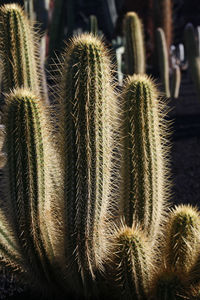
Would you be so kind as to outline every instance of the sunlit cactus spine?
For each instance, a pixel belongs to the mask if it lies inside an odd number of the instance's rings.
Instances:
[[[186,25],[184,32],[185,41],[186,53],[188,60],[190,73],[195,86],[197,92],[199,97],[200,97],[200,59],[198,51],[198,46],[196,40],[195,31],[193,25],[190,23]]]
[[[123,94],[124,108],[124,144],[122,168],[122,205],[126,222],[130,227],[134,221],[140,224],[148,233],[153,240],[159,229],[160,223],[163,221],[166,202],[170,194],[169,190],[167,157],[168,151],[168,146],[166,138],[168,134],[168,125],[164,118],[167,108],[166,104],[160,99],[154,83],[151,78],[145,75],[134,75],[129,77],[125,83]]]
[[[132,226],[131,228],[126,226],[121,226],[113,235],[111,251],[111,255],[109,261],[110,264],[113,268],[113,273],[111,270],[112,281],[114,281],[114,292],[116,295],[116,299],[118,299],[120,294],[120,299],[135,299],[140,300],[146,299],[149,289],[149,284],[152,274],[151,264],[152,262],[152,252],[150,246],[144,233],[136,226]]]
[[[179,94],[181,82],[181,71],[179,66],[177,65],[173,68],[172,73],[173,71],[172,75],[171,92],[171,97],[175,98],[176,100],[179,96]]]
[[[190,271],[196,260],[199,252],[200,242],[200,216],[198,210],[188,205],[180,205],[174,209],[171,213],[167,222],[165,231],[164,254],[164,262],[167,267],[181,273],[187,273]]]
[[[162,28],[158,28],[156,31],[156,46],[158,58],[158,62],[159,72],[161,77],[161,81],[163,86],[163,91],[164,89],[165,96],[169,98],[170,96],[169,76],[169,68],[168,53],[166,41],[165,36],[165,34]]]
[[[137,74],[141,74],[145,73],[146,68],[145,63],[145,48],[144,44],[143,27],[142,23],[138,16],[135,12],[128,12],[125,16],[124,20],[124,24],[125,46],[125,64],[126,74],[130,75]]]
[[[50,173],[52,170],[52,161],[54,161],[54,153],[53,149],[48,138],[49,134],[48,130],[49,126],[48,121],[43,105],[38,97],[31,92],[23,89],[19,89],[10,94],[6,97],[5,112],[5,116],[4,120],[6,133],[5,142],[5,151],[7,154],[7,163],[5,171],[7,178],[4,190],[5,203],[1,210],[10,216],[8,222],[12,229],[12,233],[18,243],[18,250],[19,254],[23,259],[27,268],[28,276],[36,286],[44,290],[46,285],[50,280],[56,284],[56,270],[54,274],[55,263],[54,256],[54,252],[47,228],[48,210],[46,206],[55,197],[54,188],[54,182]],[[52,282],[52,289],[54,285]]]
[[[154,0],[154,13],[155,27],[158,28],[158,27],[162,28],[165,34],[166,40],[167,52],[169,52],[170,47],[172,43],[172,0]]]
[[[63,173],[65,192],[63,218],[65,227],[62,233],[65,240],[65,245],[66,257],[70,262],[68,261],[70,279],[74,282],[73,276],[81,276],[84,286],[91,277],[94,279],[96,269],[101,268],[101,261],[106,245],[105,223],[114,204],[117,207],[118,196],[116,194],[118,173],[115,170],[117,154],[114,148],[118,147],[117,142],[119,131],[117,117],[118,112],[118,107],[112,86],[111,81],[110,61],[104,45],[99,39],[92,35],[87,34],[74,38],[65,51],[62,73],[61,86],[59,90],[61,110],[60,121],[61,132],[60,143],[61,154],[63,158]],[[115,175],[115,182],[112,180]]]
[[[39,95],[45,99],[46,95],[42,88],[43,78],[42,80],[40,61],[39,62],[38,41],[39,39],[37,35],[34,31],[30,22],[21,7],[16,4],[8,4],[0,7],[0,53],[2,61],[3,73],[4,91],[8,92],[12,89],[21,87],[28,88],[34,92],[34,94]]]

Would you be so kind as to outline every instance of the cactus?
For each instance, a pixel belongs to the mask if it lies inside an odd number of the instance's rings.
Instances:
[[[129,75],[133,75],[134,73],[138,74],[142,74],[145,73],[145,52],[143,34],[143,30],[141,20],[140,20],[135,12],[130,12],[128,13],[127,13],[124,19],[124,23],[125,45],[125,63],[126,73]]]
[[[141,230],[134,226],[131,228],[126,226],[122,226],[114,235],[111,251],[110,264],[113,264],[113,278],[111,278],[115,280],[115,293],[118,299],[120,294],[120,299],[135,299],[139,300],[146,299],[149,289],[149,283],[151,276],[151,250],[148,243],[147,239],[144,234]]]
[[[171,96],[176,99],[177,98],[179,97],[179,93],[181,81],[181,74],[180,67],[177,65],[175,65],[174,69],[173,67],[172,79],[171,92]]]
[[[63,212],[63,218],[65,226],[63,233],[65,241],[66,257],[72,260],[66,264],[72,266],[74,261],[75,275],[79,269],[83,281],[86,286],[88,280],[95,277],[95,270],[101,267],[102,254],[106,245],[106,236],[103,225],[108,217],[110,207],[116,200],[116,188],[112,178],[115,166],[116,156],[114,149],[117,145],[118,123],[117,119],[118,107],[111,83],[111,77],[109,57],[104,46],[100,40],[93,36],[87,34],[73,39],[66,51],[62,70],[61,87],[59,92],[61,109],[60,123],[61,131],[60,143],[61,154],[63,158],[64,175],[65,199],[65,209]],[[72,279],[73,277],[73,268],[71,267],[69,272]],[[116,174],[116,186],[117,184],[117,172]]]
[[[0,11],[0,50],[3,68],[4,91],[8,92],[12,89],[22,87],[31,89],[34,93],[34,94],[39,95],[43,98],[45,98],[45,93],[42,89],[42,84],[43,80],[41,75],[40,77],[40,65],[37,47],[38,37],[34,32],[28,19],[25,15],[21,7],[16,4],[10,4],[1,6]]]
[[[195,31],[193,25],[189,23],[190,24],[187,24],[184,31],[185,35],[185,43],[187,58],[188,58],[189,68],[191,75],[193,81],[197,92],[199,97],[200,97],[200,58],[198,54],[198,47],[196,42]]]
[[[167,52],[168,52],[172,43],[172,0],[154,0],[154,12],[155,28],[161,27],[163,30],[165,34],[166,38],[166,44]]]
[[[5,126],[6,134],[5,147],[7,155],[7,164],[6,173],[8,176],[5,193],[6,199],[4,206],[11,216],[9,221],[12,226],[13,234],[17,240],[19,245],[19,252],[25,261],[25,265],[32,276],[32,283],[37,282],[41,289],[52,279],[52,287],[56,281],[56,274],[54,277],[54,266],[55,262],[53,250],[47,227],[47,210],[46,206],[55,196],[53,182],[51,178],[52,164],[54,157],[53,148],[50,143],[49,138],[47,117],[45,116],[43,105],[40,100],[29,91],[19,89],[6,97],[5,114]]]
[[[164,252],[164,258],[166,266],[170,269],[170,268],[183,274],[189,272],[189,271],[195,262],[199,251],[200,241],[200,216],[198,211],[192,207],[188,205],[180,205],[173,210],[170,215],[166,225],[165,235]]]
[[[156,44],[158,59],[159,72],[161,77],[161,80],[166,97],[170,98],[169,76],[169,67],[168,54],[164,31],[160,28],[159,27],[156,31]]]
[[[92,15],[91,15],[89,19],[90,21],[90,31],[93,35],[97,35],[98,33],[98,22],[96,16]]]
[[[124,122],[124,133],[125,137],[124,146],[124,156],[122,172],[123,185],[122,189],[123,193],[122,197],[123,201],[122,205],[124,212],[126,222],[130,227],[133,221],[140,224],[150,235],[152,239],[159,229],[159,225],[163,217],[165,205],[169,195],[169,185],[167,177],[168,172],[167,169],[166,157],[168,149],[165,138],[167,134],[166,125],[166,121],[164,121],[164,112],[167,108],[166,104],[159,98],[158,93],[152,80],[145,75],[134,75],[126,80],[123,96],[125,113]]]

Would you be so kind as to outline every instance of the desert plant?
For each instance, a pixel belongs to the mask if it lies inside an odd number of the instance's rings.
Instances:
[[[125,64],[126,74],[130,75],[137,74],[141,74],[145,73],[145,50],[144,45],[143,30],[142,23],[138,16],[135,12],[128,12],[125,16],[124,20],[124,24],[125,46]]]
[[[167,178],[167,162],[166,157],[168,152],[168,148],[166,144],[166,140],[167,132],[164,117],[167,107],[163,101],[159,97],[158,92],[152,80],[145,75],[134,75],[129,77],[126,81],[123,94],[125,115],[124,116],[124,157],[122,169],[123,191],[122,202],[123,211],[127,225],[131,226],[133,221],[140,224],[150,235],[152,239],[158,230],[165,208],[166,202],[169,196],[169,186]]]
[[[0,12],[0,45],[1,49],[0,52],[3,68],[3,75],[4,91],[8,92],[12,89],[21,87],[28,88],[45,100],[46,95],[46,91],[42,89],[43,83],[43,78],[41,74],[41,69],[37,45],[39,37],[37,35],[34,31],[26,15],[19,5],[15,4],[1,5]]]
[[[97,17],[95,15],[91,15],[89,19],[90,23],[89,21],[90,25],[90,31],[93,35],[97,35],[98,33],[98,24]]]
[[[181,81],[181,71],[179,66],[178,65],[174,65],[176,66],[172,69],[173,74],[172,72],[171,92],[171,97],[176,98],[174,99],[178,98],[179,94],[180,87]]]

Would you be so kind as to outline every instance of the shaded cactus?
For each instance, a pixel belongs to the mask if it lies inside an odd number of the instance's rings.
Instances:
[[[166,44],[167,52],[168,52],[172,43],[172,0],[154,0],[154,12],[155,28],[161,27],[164,32],[166,39]]]
[[[159,73],[161,77],[161,81],[163,86],[164,94],[165,92],[166,97],[170,98],[169,76],[169,67],[168,54],[164,31],[160,28],[159,27],[156,31],[156,46],[158,58],[158,61]]]
[[[200,241],[200,217],[199,212],[195,209],[188,205],[180,205],[174,209],[170,215],[166,226],[165,233],[164,256],[165,263],[167,267],[175,270],[181,273],[186,273],[190,270],[194,263],[197,257],[199,251]]]
[[[113,265],[113,271],[111,280],[115,280],[114,284],[115,288],[114,292],[118,300],[119,299],[146,299],[149,289],[149,282],[152,275],[151,268],[151,250],[146,238],[143,232],[134,226],[130,228],[126,226],[122,226],[114,235],[113,244],[111,250],[110,264]]]
[[[143,30],[141,20],[140,20],[135,12],[130,12],[125,15],[124,22],[125,47],[125,64],[126,74],[131,75],[135,73],[137,74],[141,74],[145,73],[145,50],[144,45]]]
[[[93,35],[97,35],[98,33],[98,23],[97,19],[95,15],[91,15],[89,19],[90,23],[90,31]]]
[[[160,99],[153,81],[145,75],[135,75],[128,78],[125,84],[123,95],[125,113],[124,126],[124,155],[122,171],[123,186],[122,187],[123,195],[122,197],[123,201],[122,205],[126,222],[130,227],[133,221],[140,224],[150,235],[152,239],[159,229],[159,226],[163,218],[166,202],[169,196],[169,187],[167,165],[167,161],[166,157],[168,148],[166,140],[167,132],[167,125],[164,119],[164,114],[167,108],[166,104]]]
[[[50,240],[46,220],[48,202],[55,198],[54,185],[51,174],[52,168],[52,163],[55,158],[53,150],[50,143],[48,129],[49,127],[43,106],[39,99],[30,92],[25,90],[19,89],[6,97],[5,114],[5,128],[6,132],[5,147],[5,151],[7,154],[7,167],[5,171],[8,176],[5,193],[6,200],[2,210],[6,212],[10,215],[9,223],[11,225],[15,239],[17,239],[19,252],[25,261],[25,265],[31,276],[32,284],[36,283],[41,289],[45,289],[45,284],[52,279],[52,289],[56,281],[54,271],[55,263],[53,247]]]
[[[37,95],[45,97],[45,91],[42,90],[42,84],[43,80],[41,75],[40,77],[40,65],[37,47],[38,38],[31,27],[31,25],[20,6],[16,4],[10,4],[1,6],[0,11],[0,50],[3,68],[3,73],[4,91],[8,92],[12,89],[21,87],[28,88],[33,91]]]
[[[83,35],[72,40],[64,55],[64,60],[62,72],[61,87],[59,92],[61,108],[60,124],[62,131],[60,139],[61,143],[59,147],[63,158],[63,173],[65,192],[63,219],[65,227],[62,232],[65,240],[65,253],[68,260],[67,265],[70,266],[69,274],[73,285],[74,281],[73,277],[80,273],[85,286],[90,278],[94,278],[96,269],[101,268],[101,261],[106,245],[105,222],[109,216],[109,212],[117,199],[115,184],[112,179],[115,172],[115,163],[117,154],[114,150],[117,145],[118,123],[117,119],[118,107],[111,83],[110,61],[105,48],[101,41],[92,35]],[[115,181],[117,186],[117,172],[116,174]]]
[[[181,81],[181,71],[179,66],[177,64],[174,69],[173,67],[172,79],[171,90],[171,97],[175,98],[175,99],[179,97],[179,93]]]

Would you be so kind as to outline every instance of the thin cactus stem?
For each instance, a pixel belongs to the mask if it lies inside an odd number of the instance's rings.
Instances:
[[[98,35],[98,24],[97,17],[95,15],[91,15],[89,19],[90,21],[90,32],[94,35]]]
[[[118,117],[119,110],[111,83],[110,61],[105,47],[101,41],[92,35],[83,35],[74,39],[65,52],[65,59],[62,72],[63,73],[60,91],[60,99],[62,115],[60,118],[62,133],[61,142],[62,156],[64,160],[65,212],[63,216],[66,228],[63,232],[66,240],[66,257],[78,262],[77,268],[80,270],[83,282],[86,283],[88,277],[95,278],[95,270],[101,267],[102,254],[106,248],[106,237],[104,224],[109,216],[109,210],[113,209],[112,204],[117,206],[118,196],[116,195],[118,175],[115,171],[115,165],[117,154],[114,148],[117,147]],[[116,173],[115,182],[113,180],[113,175]]]
[[[190,270],[194,263],[197,257],[199,249],[200,243],[200,216],[198,211],[194,208],[188,205],[180,205],[173,210],[166,225],[165,236],[164,253],[164,257],[165,263],[167,267],[175,270],[181,273],[186,273]]]
[[[177,64],[173,69],[172,77],[171,92],[171,97],[174,97],[172,98],[177,99],[179,96],[180,87],[181,83],[181,71],[179,66]]]
[[[150,246],[144,233],[136,227],[132,225],[132,228],[126,226],[122,226],[114,233],[114,237],[112,241],[113,244],[111,250],[110,266],[112,263],[112,276],[111,280],[115,281],[115,291],[117,298],[120,294],[120,299],[135,299],[140,300],[145,299],[148,293],[149,287],[149,283],[151,276],[151,251]]]
[[[8,92],[14,88],[28,88],[34,92],[34,94],[39,95],[43,98],[45,97],[45,90],[43,93],[41,81],[42,83],[41,69],[39,59],[39,51],[38,46],[39,37],[34,32],[28,19],[19,5],[15,4],[2,5],[0,9],[0,52],[3,68],[4,91]]]
[[[141,74],[145,73],[145,51],[143,33],[143,27],[141,21],[138,17],[138,15],[134,12],[130,12],[126,14],[124,21],[125,46],[125,63],[126,73],[129,75],[137,74]]]
[[[161,77],[161,81],[163,86],[164,92],[166,97],[170,98],[169,76],[169,67],[168,54],[165,36],[165,34],[162,28],[158,28],[156,31],[156,44],[158,59],[159,72]]]
[[[159,230],[159,226],[164,216],[166,202],[169,196],[168,168],[167,164],[168,147],[166,137],[169,129],[164,118],[167,108],[166,104],[159,98],[157,90],[153,81],[145,75],[135,75],[127,78],[123,94],[124,107],[125,111],[124,118],[124,133],[125,137],[124,142],[122,173],[122,197],[123,201],[122,205],[127,225],[131,226],[133,222],[139,222],[143,229],[146,229],[152,239]]]

